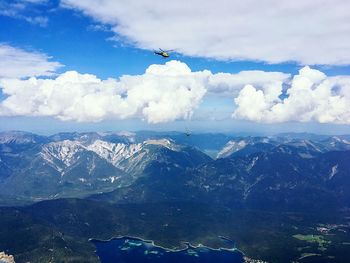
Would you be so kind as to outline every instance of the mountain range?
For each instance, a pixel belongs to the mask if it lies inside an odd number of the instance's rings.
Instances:
[[[237,137],[218,134],[196,134],[192,139],[180,133],[172,133],[168,135],[157,133],[106,132],[102,133],[61,133],[50,136],[43,136],[22,132],[0,132],[0,185],[1,189],[0,200],[3,205],[23,204],[66,197],[77,197],[121,203],[130,202],[197,201],[215,203],[232,207],[244,207],[276,209],[297,209],[342,208],[350,205],[350,196],[347,190],[350,186],[350,143],[349,136],[320,136],[284,134],[273,136],[247,137]],[[205,153],[217,151],[215,159]]]

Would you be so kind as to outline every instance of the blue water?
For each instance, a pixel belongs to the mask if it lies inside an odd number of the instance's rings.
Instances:
[[[98,241],[96,240],[92,241],[96,247],[96,252],[102,263],[178,263],[214,263],[243,263],[243,257],[241,253],[237,251],[219,250],[215,250],[202,247],[198,248],[190,247],[181,251],[172,252],[152,245],[152,243],[132,238],[120,238],[109,241]]]

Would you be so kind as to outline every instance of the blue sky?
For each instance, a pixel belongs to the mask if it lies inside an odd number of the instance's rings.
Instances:
[[[231,35],[235,35],[234,27],[226,32],[223,28],[230,27],[231,19],[218,21],[219,30],[203,23],[203,29],[213,30],[212,34],[199,34],[197,28],[190,28],[198,20],[188,21],[189,29],[182,31],[172,24],[172,20],[185,20],[175,11],[165,15],[156,0],[150,8],[143,3],[140,8],[130,7],[136,14],[128,19],[129,10],[121,11],[116,15],[107,9],[114,8],[118,11],[121,7],[110,3],[106,8],[94,7],[91,1],[70,1],[20,0],[0,2],[0,43],[5,50],[12,50],[6,58],[12,61],[19,58],[8,58],[15,53],[39,54],[42,63],[57,62],[38,68],[38,72],[30,72],[31,65],[24,65],[29,72],[18,76],[6,72],[7,65],[0,64],[5,70],[1,78],[14,78],[23,81],[34,75],[38,79],[56,78],[68,71],[75,71],[79,74],[89,73],[102,80],[113,78],[118,82],[119,78],[129,74],[133,79],[116,84],[115,90],[120,86],[127,86],[140,76],[148,80],[150,76],[145,76],[146,69],[153,65],[165,65],[167,61],[175,60],[179,62],[164,67],[169,71],[176,71],[176,78],[182,79],[184,73],[189,67],[191,77],[198,81],[195,85],[192,80],[187,83],[169,84],[174,86],[163,96],[166,98],[173,93],[175,97],[183,85],[194,85],[189,88],[193,94],[179,103],[184,107],[178,112],[162,118],[156,110],[165,110],[168,101],[160,101],[157,95],[149,101],[137,102],[138,111],[131,114],[112,109],[99,114],[81,112],[79,116],[70,116],[66,113],[38,112],[41,104],[29,109],[19,109],[25,97],[17,98],[26,87],[24,82],[20,85],[13,82],[4,81],[0,90],[0,130],[16,129],[47,133],[71,130],[183,130],[186,126],[195,131],[242,132],[255,132],[306,131],[322,133],[348,133],[350,114],[345,108],[348,104],[350,83],[347,77],[350,73],[350,58],[342,56],[342,52],[347,53],[347,48],[324,41],[325,49],[313,53],[302,48],[320,40],[308,32],[298,32],[297,36],[304,34],[297,43],[304,41],[303,45],[296,44],[292,50],[280,48],[281,43],[288,43],[295,35],[284,37],[288,32],[280,35],[280,43],[276,43],[276,54],[268,48],[259,48],[269,45],[271,36],[266,36],[256,39],[250,36],[260,27],[253,24],[246,28],[253,32],[236,34],[236,38],[244,35],[243,44],[232,45]],[[291,97],[289,102],[277,101],[288,97],[286,90],[293,86],[292,80],[295,75],[314,81],[310,92],[323,85],[324,81],[331,82],[329,95],[340,100],[327,107],[335,110],[325,112],[326,102],[320,106],[311,101],[289,106],[292,102],[299,103],[301,98]],[[321,36],[343,40],[346,47],[348,39],[333,33],[332,28],[345,21],[350,23],[349,16],[338,13],[336,9],[334,16],[340,20],[329,28],[320,28]],[[167,60],[153,54],[152,49],[157,47],[176,49],[171,58]],[[270,81],[252,75],[255,71],[276,72],[280,74]],[[251,82],[248,76],[236,81],[238,73],[246,71],[258,80]],[[148,86],[141,88],[137,86],[129,89],[139,93],[139,97],[143,98],[147,91]],[[250,3],[248,17],[262,9],[252,1]],[[315,97],[316,102],[330,99],[323,97],[317,97],[320,92],[298,94]],[[213,16],[218,15],[205,6],[197,12]],[[168,77],[152,70],[154,74],[163,81],[170,81]],[[142,12],[148,8],[154,13],[151,18],[160,22],[150,21],[149,15]],[[202,39],[208,42],[220,41],[216,49],[215,44],[204,45]],[[3,102],[13,95],[14,106]],[[311,112],[304,112],[308,103],[315,107]],[[314,20],[323,19],[322,14],[313,14]],[[280,89],[284,90],[279,94],[269,93],[273,89]],[[310,66],[310,71],[298,72],[306,65]],[[7,93],[16,85],[16,95]],[[153,103],[157,105],[156,109],[145,109]],[[231,74],[224,78],[217,73],[221,72]],[[249,103],[253,106],[262,104],[251,112]],[[340,93],[334,94],[335,87],[340,87]],[[312,78],[317,72],[322,72],[317,79]],[[345,105],[341,109],[334,107],[342,103]],[[271,25],[274,19],[281,19],[271,15]],[[275,112],[276,104],[282,111]],[[182,10],[181,4],[173,10]],[[246,85],[253,85],[253,89],[245,88]],[[172,39],[173,35],[167,31],[173,31],[176,38]],[[304,22],[302,13],[299,22]],[[154,70],[162,71],[162,66]],[[39,86],[37,90],[42,90],[44,86]],[[349,27],[342,29],[346,33]],[[160,85],[159,92],[164,92]],[[150,27],[155,24],[154,31]],[[285,78],[281,74],[290,75]],[[265,27],[269,28],[268,20]],[[33,88],[34,96],[37,89]],[[276,96],[269,100],[270,95]],[[210,74],[202,72],[209,70]]]
[[[166,61],[160,57],[154,56],[153,52],[136,48],[126,43],[109,40],[114,34],[109,31],[94,29],[99,24],[89,17],[79,14],[72,10],[60,8],[49,14],[49,21],[47,26],[40,26],[14,17],[0,16],[1,27],[0,28],[0,41],[10,44],[16,47],[39,51],[48,54],[66,66],[58,71],[76,70],[82,73],[92,73],[102,78],[114,77],[118,77],[125,74],[142,74],[150,64],[164,63]],[[268,64],[263,62],[259,63],[250,61],[220,61],[212,59],[197,58],[193,58],[176,53],[176,59],[179,59],[189,65],[194,71],[198,70],[209,69],[213,72],[238,72],[244,70],[256,70],[279,71],[296,73],[300,66],[294,63]],[[329,74],[336,74],[344,68],[343,67],[329,69]],[[48,10],[42,10],[43,14]]]

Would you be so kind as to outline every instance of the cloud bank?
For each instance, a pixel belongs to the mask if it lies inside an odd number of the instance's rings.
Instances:
[[[14,79],[0,79],[0,87],[7,98],[0,103],[0,116],[49,116],[64,120],[68,120],[84,122],[93,122],[111,119],[142,118],[150,123],[159,123],[173,121],[177,119],[186,119],[190,118],[194,110],[199,105],[207,91],[218,94],[237,94],[249,78],[258,87],[266,89],[271,85],[275,86],[282,85],[282,81],[288,78],[288,74],[274,72],[248,71],[235,74],[222,73],[214,74],[207,70],[194,72],[184,63],[174,60],[162,65],[150,65],[143,75],[125,75],[118,79],[101,80],[94,75],[80,73],[73,71],[65,72],[54,79],[32,78],[26,80]]]
[[[262,89],[256,88],[252,85],[246,85],[240,92],[234,101],[238,107],[233,114],[234,118],[249,120],[257,122],[275,123],[286,122],[310,122],[310,121],[322,123],[350,124],[350,76],[344,76],[328,77],[322,72],[306,66],[299,71],[299,74],[294,76],[289,87],[284,94],[281,86],[273,86],[269,89]]]
[[[75,71],[68,71],[53,79],[42,79],[33,77],[27,80],[13,79],[0,79],[0,84],[3,88],[3,93],[8,97],[0,103],[0,115],[11,116],[15,115],[28,116],[51,116],[63,120],[70,120],[84,122],[93,122],[108,119],[123,119],[137,117],[145,119],[151,123],[167,122],[180,118],[187,118],[191,115],[192,111],[199,103],[206,92],[205,85],[206,77],[209,73],[208,71],[198,72],[193,72],[183,63],[176,61],[171,61],[163,65],[151,65],[143,75],[123,76],[119,80],[113,79],[102,80],[93,75],[87,74],[81,74]]]
[[[18,48],[16,48],[6,44],[0,43],[0,78],[21,78],[35,76],[49,76],[53,75],[58,68],[62,67],[61,63],[50,61],[50,57],[45,54],[37,52],[31,52]]]
[[[233,98],[236,105],[232,104],[233,118],[266,123],[295,122],[311,122],[345,124],[350,124],[350,76],[336,76],[328,77],[323,73],[307,66],[301,69],[293,78],[288,74],[280,72],[244,71],[237,73],[218,73],[214,74],[208,70],[198,71],[192,71],[186,64],[179,61],[172,60],[162,65],[150,65],[142,75],[125,75],[117,79],[111,78],[103,80],[92,74],[81,74],[75,71],[69,71],[59,75],[55,78],[42,78],[32,77],[28,79],[10,78],[0,78],[0,87],[6,98],[0,102],[0,116],[49,116],[65,121],[92,122],[115,119],[140,118],[150,123],[161,123],[190,118],[205,96],[217,99],[221,97],[228,97]]]
[[[227,60],[254,60],[276,63],[293,61],[306,65],[318,64],[339,65],[350,64],[350,1],[336,0],[315,0],[293,1],[268,0],[264,1],[255,0],[237,1],[224,0],[212,1],[193,0],[163,1],[159,0],[151,1],[125,0],[61,0],[61,5],[84,13],[97,21],[110,26],[115,34],[118,40],[122,39],[140,48],[153,49],[160,47],[167,49],[176,49],[180,54]]]

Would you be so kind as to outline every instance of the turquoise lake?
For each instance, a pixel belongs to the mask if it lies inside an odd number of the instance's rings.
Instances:
[[[198,248],[190,246],[186,249],[179,251],[172,251],[159,247],[153,245],[152,242],[144,241],[137,239],[129,238],[123,237],[125,238],[118,238],[107,241],[99,241],[95,240],[91,241],[96,245],[96,253],[99,257],[102,263],[179,263],[177,262],[185,263],[243,263],[243,255],[238,251],[233,249],[231,250],[215,250],[204,247],[198,247]]]

